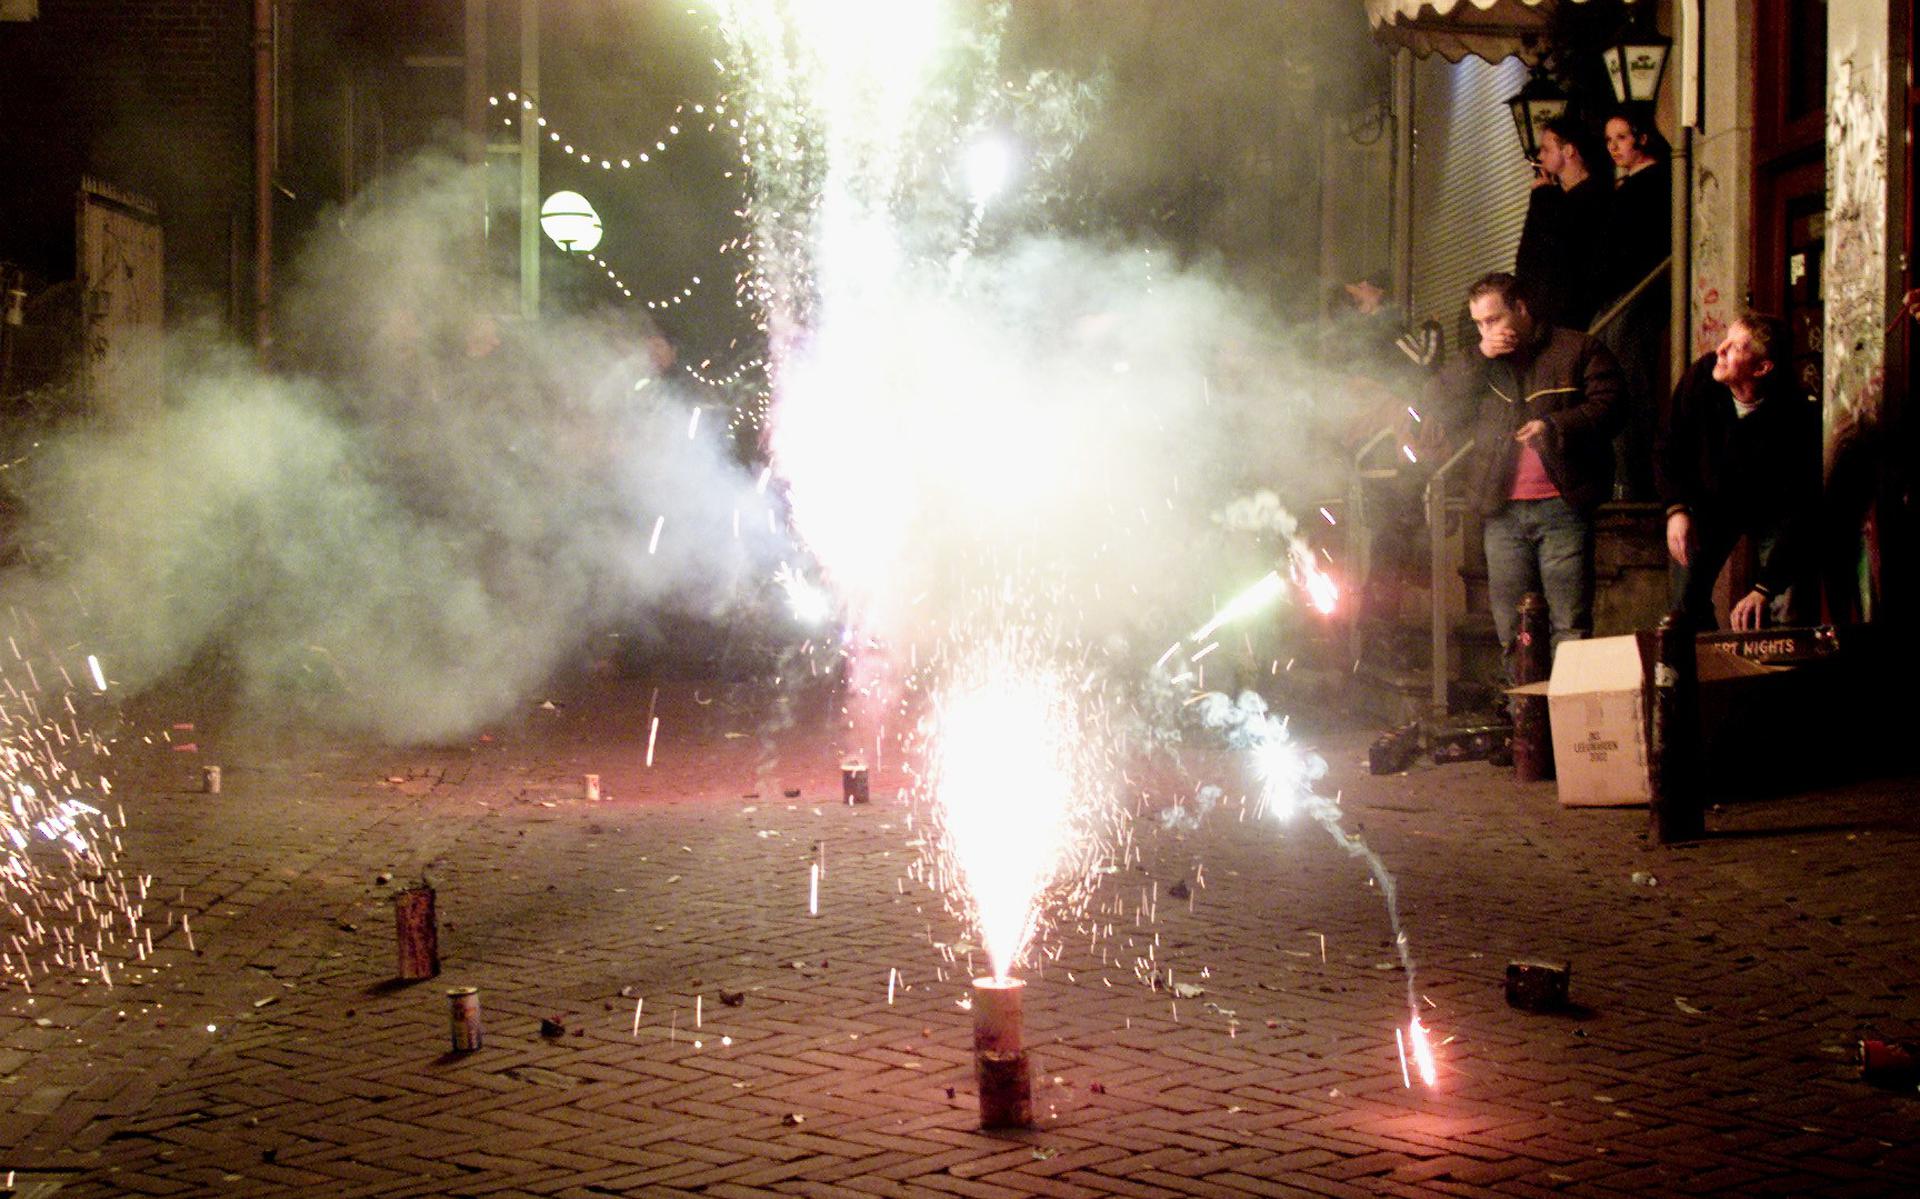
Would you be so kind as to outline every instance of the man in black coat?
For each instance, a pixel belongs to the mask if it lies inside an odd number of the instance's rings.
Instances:
[[[1821,488],[1821,413],[1818,405],[1798,393],[1781,362],[1787,351],[1785,328],[1777,318],[1747,311],[1735,320],[1716,351],[1699,359],[1681,382],[1659,426],[1655,449],[1655,480],[1666,509],[1672,605],[1690,615],[1697,628],[1714,628],[1713,584],[1740,537],[1750,537],[1760,566],[1750,589],[1732,605],[1729,621],[1735,629],[1754,629],[1771,620],[1792,623],[1804,618],[1792,586],[1811,570]]]
[[[1579,123],[1563,115],[1544,124],[1531,196],[1513,269],[1535,309],[1534,316],[1540,321],[1584,332],[1596,315],[1605,297],[1608,247],[1606,237],[1612,185],[1600,172],[1607,159],[1588,157],[1593,139]]]

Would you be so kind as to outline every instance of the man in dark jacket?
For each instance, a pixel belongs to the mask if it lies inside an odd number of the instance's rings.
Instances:
[[[1611,495],[1612,438],[1622,420],[1622,379],[1612,355],[1595,338],[1536,320],[1513,275],[1495,272],[1468,289],[1468,309],[1480,334],[1478,353],[1469,352],[1438,379],[1432,408],[1455,428],[1465,419],[1475,445],[1466,483],[1468,499],[1483,516],[1491,611],[1503,650],[1510,665],[1518,602],[1527,591],[1541,591],[1548,604],[1553,646],[1592,633],[1594,509]]]
[[[1788,623],[1797,618],[1793,584],[1809,571],[1820,495],[1821,410],[1798,392],[1779,361],[1786,351],[1785,328],[1777,318],[1747,311],[1736,319],[1716,351],[1697,360],[1679,385],[1657,433],[1655,460],[1656,483],[1666,507],[1672,605],[1685,610],[1699,629],[1716,627],[1712,588],[1739,537],[1750,537],[1760,565],[1750,590],[1731,607],[1730,622],[1735,629],[1756,629],[1773,617]]]
[[[1564,115],[1547,122],[1542,132],[1532,191],[1516,255],[1514,273],[1532,299],[1534,319],[1585,331],[1604,301],[1609,249],[1605,238],[1611,195],[1610,183],[1601,173],[1606,157],[1589,158],[1593,140],[1583,125]]]

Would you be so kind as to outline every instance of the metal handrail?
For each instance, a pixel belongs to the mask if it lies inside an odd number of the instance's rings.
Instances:
[[[1390,424],[1380,428],[1365,440],[1352,457],[1352,469],[1348,475],[1347,518],[1349,529],[1349,564],[1358,576],[1350,581],[1356,596],[1363,594],[1372,573],[1372,531],[1364,495],[1364,461],[1384,441],[1395,436],[1395,426]],[[1349,608],[1355,614],[1349,632],[1349,649],[1356,662],[1362,653],[1363,634],[1360,605],[1356,603]]]
[[[1674,258],[1669,254],[1632,288],[1622,295],[1590,324],[1587,331],[1590,336],[1598,337],[1602,330],[1612,323],[1642,294],[1658,279],[1667,274]]]
[[[1429,587],[1432,624],[1431,639],[1432,709],[1439,716],[1448,712],[1448,684],[1451,674],[1451,640],[1442,581],[1445,576],[1446,552],[1445,486],[1448,476],[1473,448],[1475,442],[1469,438],[1459,449],[1431,474],[1425,488],[1424,495],[1430,541],[1430,572]]]

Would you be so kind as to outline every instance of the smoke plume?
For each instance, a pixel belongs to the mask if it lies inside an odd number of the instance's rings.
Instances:
[[[695,417],[696,397],[659,369],[651,330],[618,320],[548,320],[534,333],[505,315],[507,301],[463,268],[471,180],[457,167],[425,162],[340,213],[336,226],[308,246],[286,307],[286,367],[270,372],[209,334],[184,334],[170,347],[167,400],[146,413],[57,436],[32,463],[24,537],[34,564],[5,578],[5,598],[34,612],[65,614],[59,635],[98,651],[119,684],[136,689],[194,660],[230,669],[244,711],[413,740],[455,736],[521,702],[588,633],[676,612],[717,619],[782,552],[752,474],[730,452],[724,408]]]

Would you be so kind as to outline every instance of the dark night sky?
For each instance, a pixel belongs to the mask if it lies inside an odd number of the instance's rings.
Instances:
[[[1137,0],[1041,0],[1013,5],[1002,59],[1011,77],[1039,67],[1111,78],[1109,100],[1076,158],[1076,185],[1114,226],[1197,243],[1264,279],[1312,273],[1317,261],[1317,221],[1299,215],[1316,203],[1319,114],[1360,104],[1383,88],[1386,56],[1369,40],[1362,8],[1349,0],[1194,0],[1174,6]],[[542,99],[552,125],[596,154],[628,154],[649,148],[681,100],[711,102],[727,84],[711,62],[725,53],[703,5],[636,4],[629,0],[573,0],[543,7]],[[570,187],[589,195],[607,223],[603,254],[640,297],[663,295],[698,273],[705,282],[694,299],[660,319],[670,335],[697,336],[696,354],[718,353],[727,340],[712,335],[716,325],[741,333],[731,318],[731,279],[737,264],[715,249],[738,232],[735,183],[721,174],[735,164],[733,144],[702,131],[684,137],[648,168],[610,172],[547,154],[543,190]],[[494,22],[494,91],[506,91],[518,50],[509,11]]]

